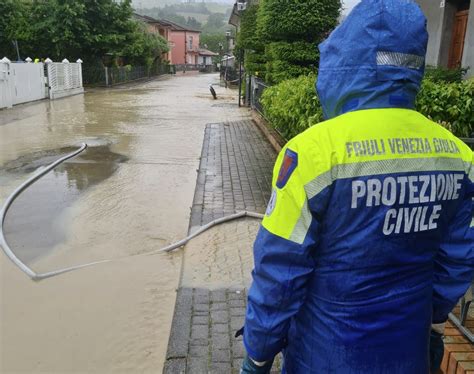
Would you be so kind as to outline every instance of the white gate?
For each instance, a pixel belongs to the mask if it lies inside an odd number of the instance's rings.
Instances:
[[[10,75],[10,64],[7,62],[0,61],[0,108],[10,108],[13,104],[12,91]]]
[[[45,77],[45,65],[42,63],[31,63],[32,59],[28,58],[25,63],[12,63],[6,58],[0,60],[0,108],[10,108],[14,105],[39,100],[46,98],[54,99],[84,93],[82,77],[82,61],[78,59],[77,63],[70,63],[66,60],[60,63],[54,63],[48,59],[46,61],[46,67],[47,77]]]
[[[11,63],[10,66],[11,72],[10,76],[13,81],[13,105],[39,100],[46,98],[44,68],[43,63]]]
[[[50,62],[52,63],[47,63],[47,70],[49,90],[49,94],[50,100],[82,93],[84,92],[82,78],[82,62],[72,63],[67,62],[57,63]]]

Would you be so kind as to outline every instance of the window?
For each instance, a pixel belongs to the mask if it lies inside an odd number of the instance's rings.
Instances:
[[[193,48],[193,36],[189,36],[188,41],[188,50],[192,50]]]

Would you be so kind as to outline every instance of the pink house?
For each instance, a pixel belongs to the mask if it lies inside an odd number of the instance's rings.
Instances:
[[[167,40],[170,51],[162,55],[162,60],[168,61],[174,65],[212,65],[212,58],[219,54],[200,48],[200,31],[187,28],[167,20],[159,20],[146,16],[140,15],[135,13],[134,18],[146,24],[148,32],[160,35]]]
[[[195,65],[199,64],[199,59],[200,31],[199,31],[184,27],[170,21],[164,20],[160,20],[161,23],[166,24],[170,26],[169,39],[171,49],[170,56],[170,60],[171,64],[180,65],[186,64]]]
[[[147,25],[147,29],[149,33],[159,35],[161,36],[170,44],[171,25],[165,22],[162,22],[153,18],[135,13],[133,14],[133,18],[144,23]],[[170,61],[171,53],[171,45],[170,47],[170,52],[165,53],[161,56],[163,61]]]

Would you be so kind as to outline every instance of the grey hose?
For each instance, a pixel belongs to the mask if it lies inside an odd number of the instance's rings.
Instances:
[[[19,259],[13,252],[7,242],[4,233],[4,225],[8,210],[21,193],[38,180],[59,165],[67,160],[76,156],[87,149],[87,144],[83,143],[79,149],[57,160],[45,168],[40,170],[14,190],[12,194],[7,198],[0,212],[0,244],[5,254],[16,266],[33,280],[38,281],[76,270],[100,264],[121,260],[127,258],[147,255],[151,255],[162,252],[170,252],[183,246],[197,236],[217,225],[237,219],[247,217],[263,219],[264,215],[257,213],[244,211],[227,216],[213,221],[202,227],[194,233],[181,240],[166,247],[151,252],[128,256],[123,258],[98,261],[70,267],[40,274],[36,273]]]

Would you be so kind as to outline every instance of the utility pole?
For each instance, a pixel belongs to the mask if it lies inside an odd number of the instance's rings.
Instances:
[[[18,41],[17,40],[13,40],[15,41],[12,41],[14,47],[15,47],[17,55],[17,61],[21,61],[21,59],[19,51]]]
[[[241,107],[242,85],[242,73],[243,75],[242,67],[244,56],[244,50],[242,49],[240,50],[239,63],[239,93],[238,106]]]
[[[185,61],[184,62],[184,71],[182,72],[186,73],[187,56],[188,41],[187,38],[187,33],[185,30],[184,37],[185,54],[184,57]]]

